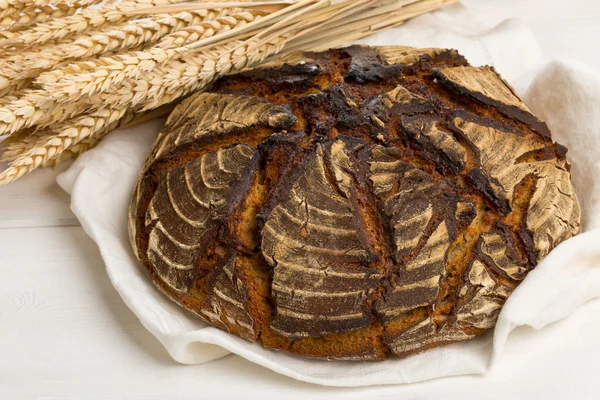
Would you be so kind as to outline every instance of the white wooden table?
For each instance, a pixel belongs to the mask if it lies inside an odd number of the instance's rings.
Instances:
[[[199,366],[185,366],[177,364],[126,307],[110,284],[96,246],[86,235],[69,209],[69,198],[55,183],[56,170],[36,173],[0,190],[0,399],[43,398],[78,399],[141,399],[282,398],[289,399],[348,398],[384,398],[421,399],[443,394],[445,400],[470,398],[597,399],[600,319],[600,301],[589,302],[567,319],[535,333],[535,341],[519,339],[527,328],[517,329],[497,365],[485,377],[475,376],[442,379],[424,384],[350,389],[328,388],[297,382],[250,363],[236,356],[231,356]],[[596,0],[464,0],[465,4],[484,21],[499,21],[510,16],[522,19],[536,35],[546,56],[578,59],[595,66],[600,66],[600,3]]]

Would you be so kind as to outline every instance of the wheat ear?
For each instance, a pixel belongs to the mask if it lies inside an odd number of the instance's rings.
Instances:
[[[112,130],[110,129],[104,129],[88,137],[83,139],[78,143],[67,148],[61,153],[59,153],[42,165],[41,167],[56,166],[68,159],[76,158],[81,154],[94,147]],[[153,110],[143,112],[133,109],[128,110],[127,112],[113,129],[126,129],[156,118],[162,117],[170,113],[176,104],[169,104]]]
[[[84,96],[91,96],[99,93],[108,87],[116,85],[128,78],[136,78],[142,73],[163,65],[186,51],[182,46],[241,26],[258,18],[255,13],[245,11],[210,20],[168,35],[161,39],[155,47],[146,50],[133,52],[77,63],[40,75],[36,82],[49,92],[66,94],[70,101],[75,101]],[[57,96],[53,97],[59,101],[66,98]]]
[[[72,15],[77,12],[77,8],[76,8],[63,4],[55,6],[43,6],[39,7],[33,6],[21,9],[14,9],[4,10],[0,14],[0,26],[4,28],[12,31],[21,29],[36,23],[40,23],[48,20],[52,18],[58,18],[70,15]]]
[[[100,0],[69,0],[67,1],[55,0],[43,5],[35,5],[20,1],[18,7],[14,6],[0,10],[0,27],[12,31],[20,30],[36,23],[41,23],[54,18],[58,18],[75,14],[82,8],[103,2]]]
[[[94,30],[63,39],[60,43],[55,43],[38,46],[29,51],[19,51],[15,52],[0,62],[0,89],[11,83],[14,78],[36,77],[40,74],[70,60],[84,60],[99,54],[107,54],[141,46],[146,43],[151,43],[170,33],[175,32],[187,26],[199,24],[203,21],[215,17],[216,13],[203,10],[196,12],[186,12],[173,15],[159,15],[118,24],[111,25],[110,29]]]
[[[10,39],[0,40],[0,46],[20,46],[36,44],[42,44],[52,40],[58,40],[62,38],[110,23],[127,20],[128,17],[125,12],[137,9],[168,4],[174,4],[185,0],[128,0],[120,2],[115,2],[101,3],[99,8],[86,8],[81,10],[81,12],[64,18],[52,19],[46,22],[35,25],[29,29],[19,32]]]
[[[142,73],[137,79],[126,79],[119,85],[109,87],[95,96],[102,104],[138,106],[143,110],[149,110],[170,102],[195,90],[202,88],[216,79],[234,70],[239,70],[256,64],[281,50],[285,44],[287,37],[279,37],[258,46],[253,42],[233,41],[215,48],[170,61],[164,66],[155,68],[151,71]]]
[[[0,186],[11,182],[41,166],[64,151],[65,149],[75,145],[85,138],[98,134],[103,131],[108,131],[114,129],[116,125],[126,112],[128,108],[103,108],[78,117],[68,123],[50,127],[47,136],[37,141],[32,148],[21,155],[9,164],[9,167],[0,173]]]
[[[142,112],[136,109],[118,108],[105,108],[93,111],[76,118],[72,121],[54,126],[48,129],[31,133],[25,132],[19,140],[15,140],[7,146],[2,155],[3,161],[10,161],[9,167],[0,174],[0,186],[9,183],[38,168],[56,165],[69,158],[76,157],[97,144],[112,130],[120,128],[128,128],[168,114],[174,108],[175,103],[154,110]]]
[[[0,135],[9,134],[34,125],[41,127],[60,122],[79,114],[85,111],[85,105],[75,103],[71,103],[60,106],[48,98],[48,93],[43,90],[31,89],[23,91],[23,95],[16,100],[4,105],[0,109]]]

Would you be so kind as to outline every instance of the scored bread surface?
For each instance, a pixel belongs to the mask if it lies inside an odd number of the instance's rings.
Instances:
[[[129,230],[133,249],[159,289],[174,301],[216,327],[269,347],[311,357],[342,360],[383,360],[393,354],[402,357],[444,344],[470,339],[493,327],[506,298],[524,278],[554,247],[580,231],[580,209],[571,183],[565,148],[553,142],[547,126],[530,112],[513,90],[491,67],[472,67],[455,50],[354,46],[320,53],[293,53],[277,61],[218,80],[210,91],[190,96],[173,111],[143,167],[130,207]]]

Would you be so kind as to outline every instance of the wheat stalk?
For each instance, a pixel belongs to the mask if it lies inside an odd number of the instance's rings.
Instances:
[[[0,145],[3,149],[1,157],[11,163],[0,175],[0,185],[8,183],[40,167],[54,165],[67,158],[76,156],[94,146],[110,131],[139,116],[152,117],[195,90],[201,90],[219,77],[236,72],[297,49],[316,50],[339,46],[402,23],[409,18],[438,8],[457,0],[297,0],[194,2],[182,3],[183,0],[77,0],[52,0],[0,0],[0,14],[13,19],[34,4],[40,14],[44,7],[78,2],[77,11],[69,16],[56,16],[22,29],[13,22],[8,30],[0,30],[0,45],[5,47],[0,56],[0,111],[0,135],[11,135]],[[20,20],[26,25],[32,18]],[[84,6],[93,2],[98,4],[91,7]],[[73,12],[61,6],[65,13]]]

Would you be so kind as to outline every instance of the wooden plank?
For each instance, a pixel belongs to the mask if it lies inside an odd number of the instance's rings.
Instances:
[[[38,170],[8,185],[0,187],[0,228],[59,226],[67,226],[80,225],[70,209],[70,197],[56,184],[56,175],[68,165],[67,164],[56,170],[49,168]],[[4,165],[0,163],[0,167]]]
[[[597,360],[600,356],[600,343],[595,334],[600,328],[600,300],[593,301],[583,306],[569,318],[549,326],[538,332],[528,328],[517,329],[511,336],[496,365],[486,376],[464,376],[411,385],[358,388],[329,388],[298,382],[234,356],[196,366],[186,366],[175,363],[157,341],[124,304],[108,280],[97,248],[80,227],[0,229],[0,360],[0,399],[38,398],[85,399],[193,399],[201,398],[288,399],[428,398],[463,399],[466,393],[493,393],[493,398],[589,398],[596,389]]]

